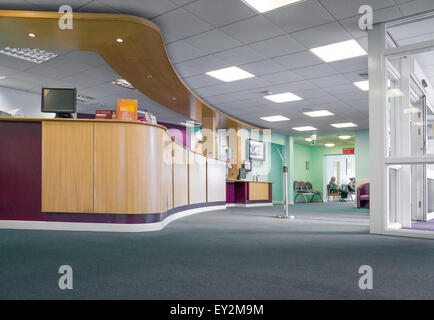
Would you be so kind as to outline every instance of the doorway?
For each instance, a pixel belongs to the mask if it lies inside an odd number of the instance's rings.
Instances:
[[[327,186],[332,176],[336,177],[336,183],[340,188],[343,184],[347,184],[350,182],[350,178],[355,178],[355,158],[354,154],[342,155],[328,155],[324,155],[323,164],[323,188],[324,200],[327,201],[328,200],[327,193]]]

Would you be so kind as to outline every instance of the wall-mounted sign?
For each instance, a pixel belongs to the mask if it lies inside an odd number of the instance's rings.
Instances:
[[[120,120],[132,120],[137,121],[137,107],[138,103],[137,100],[131,99],[118,99],[117,104],[117,119]]]
[[[343,148],[343,154],[354,154],[354,148]]]

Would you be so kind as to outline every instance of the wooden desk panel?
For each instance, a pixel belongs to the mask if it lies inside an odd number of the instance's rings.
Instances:
[[[248,201],[255,200],[268,200],[269,198],[269,185],[268,183],[254,182],[249,182],[249,196]]]
[[[189,155],[189,204],[205,203],[207,198],[206,185],[206,157],[191,151],[188,151]]]
[[[175,207],[183,206],[188,205],[189,198],[188,175],[188,150],[184,148],[176,143],[173,143],[174,158],[173,159],[173,171],[174,169],[173,178],[174,206]]]
[[[207,202],[226,201],[226,162],[209,158],[207,160]]]
[[[157,128],[139,124],[95,123],[95,213],[122,213],[126,214],[151,213],[166,212],[168,194],[164,172],[163,153],[164,149],[163,136],[167,133]]]
[[[42,212],[93,212],[94,208],[93,195],[93,148],[94,136],[93,123],[85,122],[80,122],[69,125],[65,123],[54,121],[44,121],[42,124]]]

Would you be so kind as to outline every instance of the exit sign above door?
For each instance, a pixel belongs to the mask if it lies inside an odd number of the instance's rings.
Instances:
[[[354,154],[354,148],[343,148],[343,154]]]

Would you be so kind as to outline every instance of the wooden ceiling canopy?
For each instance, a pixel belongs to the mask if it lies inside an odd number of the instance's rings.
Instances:
[[[141,92],[158,103],[194,120],[202,122],[202,114],[212,112],[216,118],[239,125],[255,129],[259,128],[224,114],[205,102],[192,92],[177,74],[168,57],[159,28],[153,23],[143,18],[135,16],[122,14],[73,13],[73,29],[61,30],[58,25],[58,19],[63,15],[55,12],[0,10],[0,45],[27,48],[74,50],[96,51],[114,70]],[[28,33],[34,33],[36,37],[29,37]],[[121,43],[117,42],[118,37],[122,39]]]

